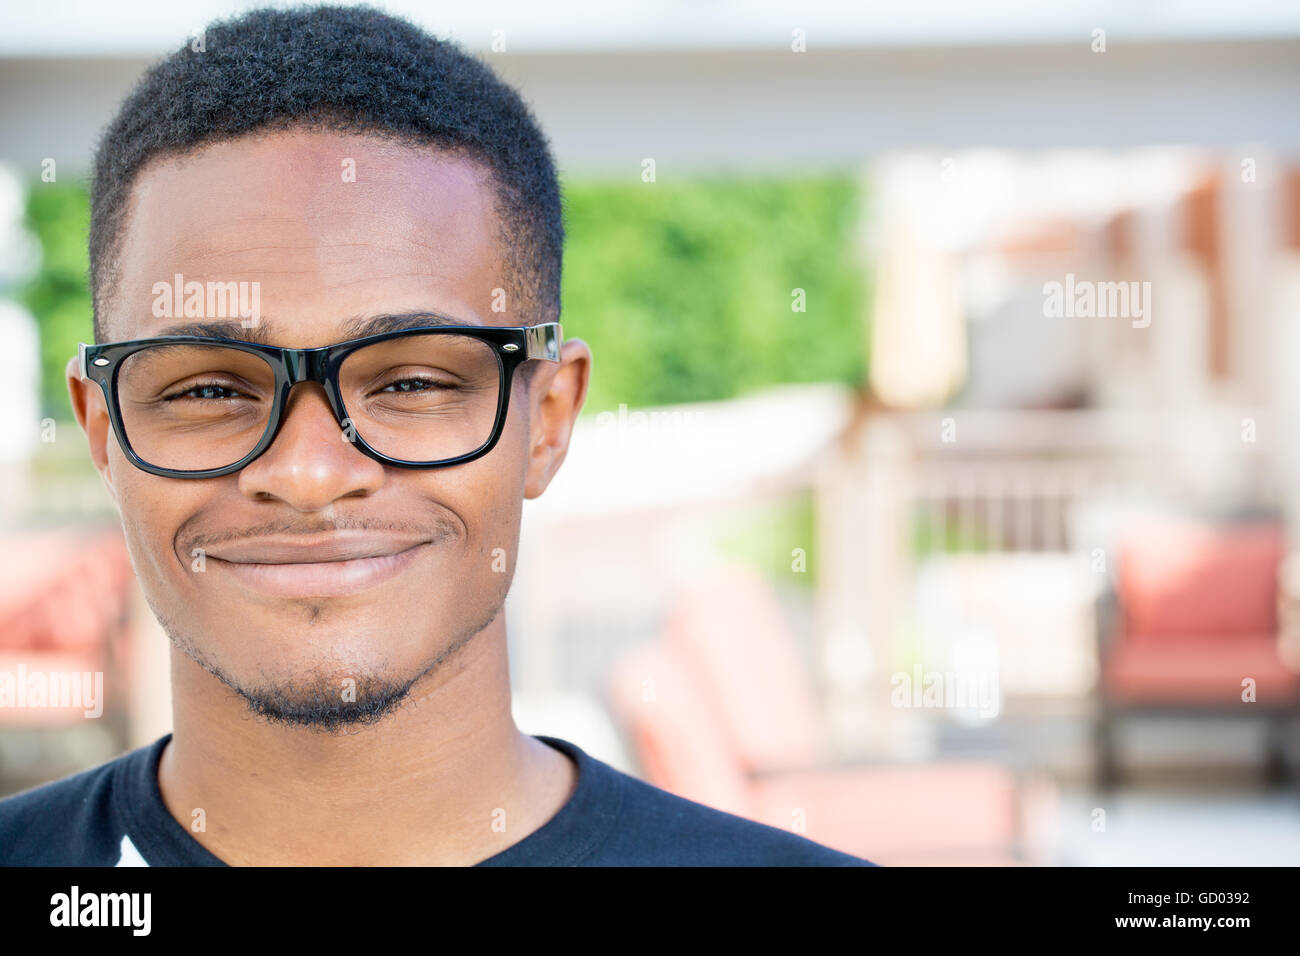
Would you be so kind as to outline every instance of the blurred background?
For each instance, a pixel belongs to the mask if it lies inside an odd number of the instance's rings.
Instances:
[[[524,731],[559,736],[663,788],[887,864],[1286,864],[1300,859],[1300,456],[1288,427],[1300,409],[1300,124],[1300,8],[1282,3],[651,2],[627,7],[557,3],[378,3],[474,50],[523,92],[553,143],[567,194],[563,329],[594,349],[592,388],[564,468],[543,498],[525,503],[522,551],[508,607],[516,719]],[[0,13],[0,443],[0,794],[88,768],[170,731],[166,641],[138,592],[115,512],[69,410],[62,368],[92,331],[86,280],[87,172],[94,141],[134,79],[154,60],[245,3],[34,3]],[[30,675],[103,674],[102,713],[88,718],[86,700],[24,693]]]

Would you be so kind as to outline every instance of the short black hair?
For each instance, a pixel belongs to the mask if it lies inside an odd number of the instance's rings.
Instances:
[[[95,341],[104,341],[106,307],[112,296],[134,180],[151,160],[188,153],[206,145],[264,131],[305,128],[368,134],[462,153],[487,169],[495,189],[508,309],[522,325],[559,320],[563,233],[560,187],[549,144],[524,100],[486,64],[451,41],[430,36],[409,22],[369,7],[322,6],[256,10],[207,26],[200,42],[191,39],[144,74],[104,133],[96,150],[91,194],[90,257]]]

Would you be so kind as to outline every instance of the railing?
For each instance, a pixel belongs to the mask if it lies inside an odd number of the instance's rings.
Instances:
[[[1226,409],[1174,415],[1158,412],[966,412],[889,416],[883,426],[899,428],[906,453],[899,461],[867,461],[864,467],[898,468],[900,480],[892,483],[906,499],[897,503],[911,512],[919,551],[1079,551],[1089,543],[1080,539],[1079,508],[1101,502],[1114,506],[1156,506],[1226,514],[1278,510],[1284,501],[1286,448],[1275,441],[1261,442],[1260,435],[1271,434],[1272,418],[1263,411]]]

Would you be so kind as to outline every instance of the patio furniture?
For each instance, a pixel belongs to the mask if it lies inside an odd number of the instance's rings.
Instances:
[[[1097,786],[1105,790],[1120,780],[1120,767],[1115,738],[1118,722],[1134,715],[1239,716],[1268,719],[1269,740],[1266,776],[1275,783],[1284,777],[1288,723],[1300,714],[1300,674],[1279,655],[1277,574],[1285,549],[1282,525],[1268,520],[1215,524],[1185,520],[1145,524],[1126,533],[1119,541],[1116,590],[1098,615],[1100,677],[1095,733]]]
[[[1040,861],[1047,842],[1057,792],[1048,779],[1017,773],[995,762],[973,761],[846,765],[830,761],[812,687],[773,595],[759,576],[734,568],[680,596],[661,640],[634,648],[618,660],[610,676],[611,708],[624,725],[647,780],[659,787],[722,810],[795,832],[821,843],[887,865],[1013,865]]]

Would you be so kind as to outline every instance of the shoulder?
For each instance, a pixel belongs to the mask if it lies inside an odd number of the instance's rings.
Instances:
[[[725,812],[671,793],[625,773],[581,751],[575,745],[549,737],[579,761],[579,768],[611,802],[611,824],[604,840],[581,862],[585,865],[714,866],[875,866],[869,861],[825,846],[798,834]]]
[[[85,771],[0,799],[0,865],[112,865],[118,857],[120,835],[113,834],[113,791],[119,769],[148,748],[142,748]]]

